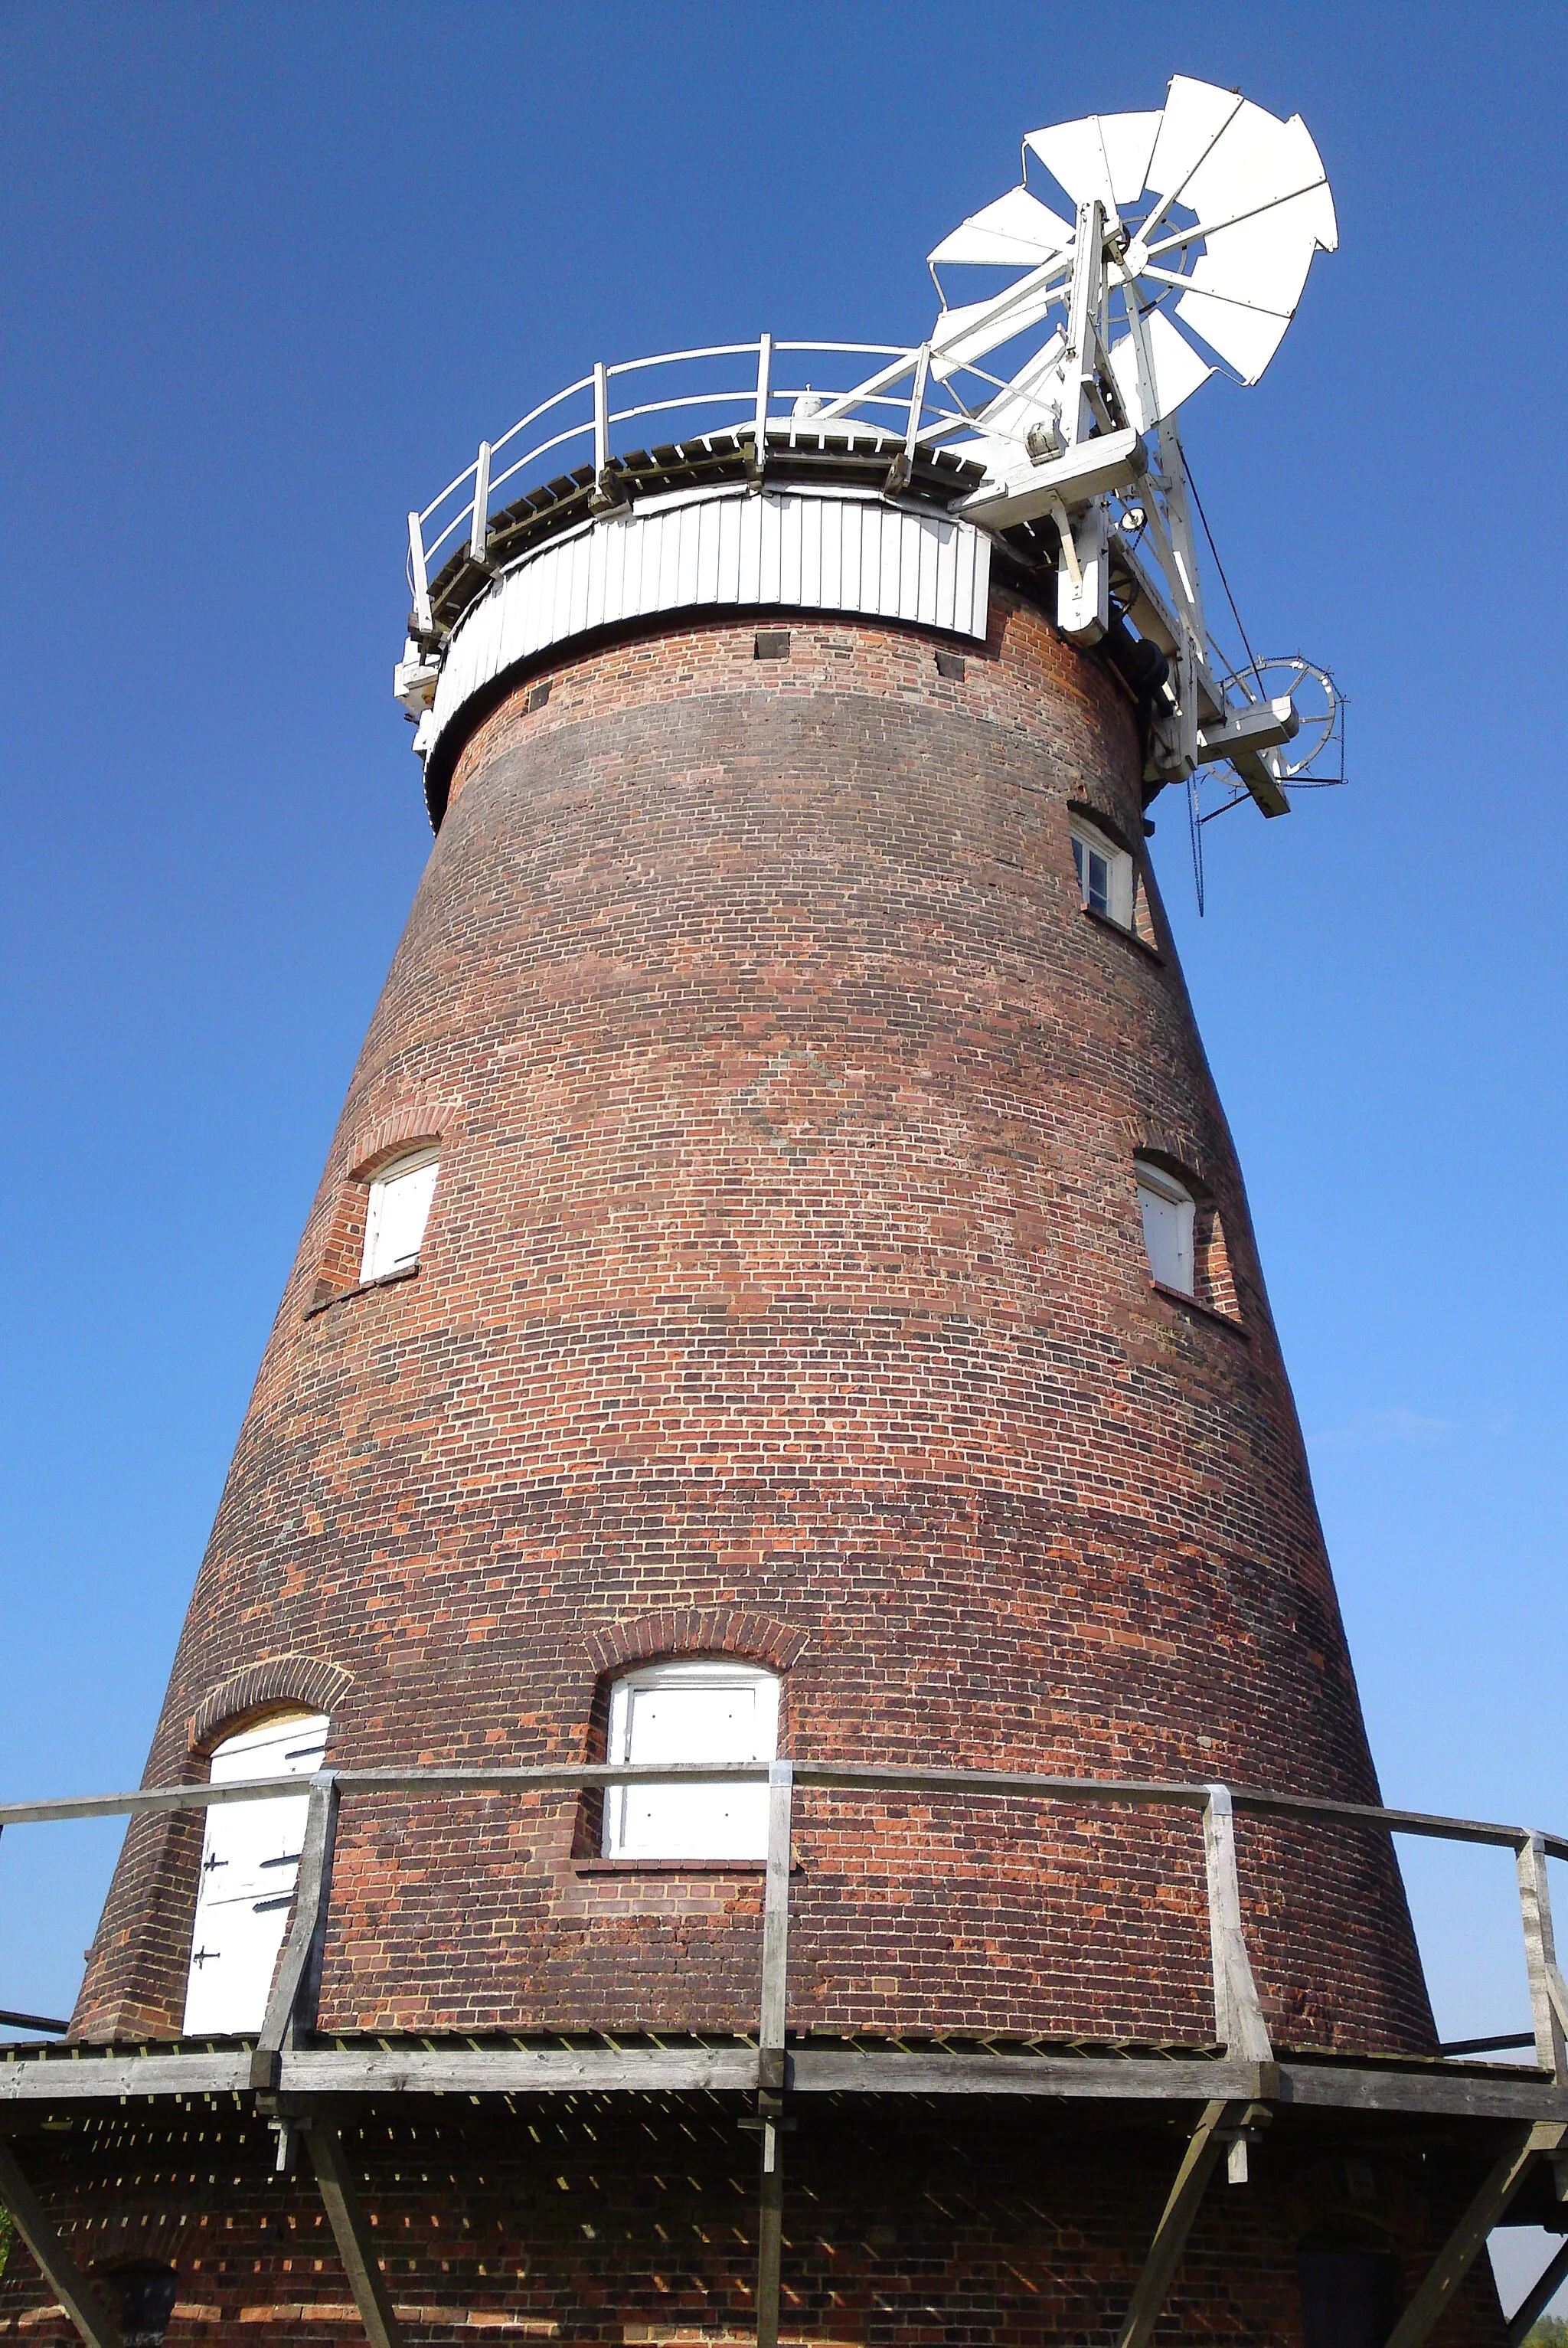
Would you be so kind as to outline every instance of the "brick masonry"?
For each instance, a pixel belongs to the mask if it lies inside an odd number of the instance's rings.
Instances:
[[[591,2343],[608,2348],[748,2348],[755,2327],[755,2148],[723,2100],[569,2096],[480,2115],[449,2104],[390,2105],[343,2132],[408,2348],[466,2341]],[[1159,2123],[1045,2107],[844,2099],[810,2108],[789,2141],[781,2314],[784,2347],[938,2343],[1112,2348],[1184,2143],[1190,2114]],[[35,2183],[55,2206],[96,2181],[68,2235],[78,2260],[105,2276],[137,2258],[177,2267],[180,2281],[168,2348],[250,2341],[259,2348],[364,2348],[360,2327],[304,2155],[293,2178],[273,2174],[273,2137],[247,2115],[199,2106],[171,2120],[129,2110],[23,2147]],[[1493,2154],[1491,2144],[1446,2147],[1440,2165],[1396,2130],[1369,2142],[1365,2122],[1255,2147],[1247,2186],[1210,2185],[1173,2284],[1162,2339],[1303,2348],[1296,2262],[1299,2246],[1368,2247],[1392,2256],[1400,2299],[1415,2290]],[[75,2333],[20,2259],[0,2286],[0,2343],[75,2348]],[[1500,2348],[1502,2333],[1484,2260],[1442,2319],[1440,2348]]]
[[[1113,681],[1018,599],[997,593],[989,644],[945,678],[931,637],[878,623],[792,620],[788,658],[758,662],[751,622],[698,622],[576,650],[518,688],[477,727],[364,1046],[242,1431],[148,1764],[152,1782],[200,1778],[227,1704],[251,1712],[278,1657],[319,1666],[340,1765],[571,1759],[593,1753],[608,1671],[656,1652],[752,1652],[784,1669],[784,1749],[794,1754],[1231,1781],[1376,1799],[1353,1676],[1234,1153],[1143,845],[1134,717]],[[1212,2029],[1199,1839],[1193,1821],[814,1797],[802,1800],[791,2020],[799,2027],[1205,2041]],[[575,1804],[493,1799],[349,1804],[340,1839],[323,2020],[339,2029],[737,2024],[754,2010],[757,1879],[593,1869]],[[1241,1825],[1244,1907],[1266,2015],[1282,2046],[1427,2049],[1431,2024],[1397,1873],[1375,1844]],[[169,2034],[179,2025],[200,1822],[136,1826],[99,1929],[76,2025],[91,2038]],[[442,1169],[417,1276],[356,1291],[366,1174],[402,1141],[436,1135]],[[1206,1204],[1211,1312],[1152,1286],[1132,1173],[1140,1149],[1188,1169]],[[1082,912],[1067,835],[1078,804],[1139,852],[1146,944]]]

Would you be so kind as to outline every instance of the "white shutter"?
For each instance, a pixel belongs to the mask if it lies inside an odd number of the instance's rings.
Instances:
[[[290,1914],[308,1807],[308,1796],[217,1806],[208,1808],[183,2028],[185,2036],[250,2034],[260,2028]],[[322,1764],[329,1723],[322,1715],[273,1719],[223,1742],[213,1755],[210,1779],[216,1784],[288,1776],[310,1776]]]
[[[768,1672],[715,1663],[667,1665],[628,1676],[613,1691],[610,1751],[614,1758],[636,1763],[771,1761],[776,1751],[779,1681]],[[610,1856],[655,1859],[757,1859],[766,1856],[767,1794],[766,1785],[708,1786],[643,1784],[612,1790],[606,1803],[605,1849]]]
[[[1138,1195],[1146,1250],[1153,1280],[1189,1295],[1194,1292],[1194,1203],[1173,1179],[1155,1169],[1141,1167],[1138,1171]]]
[[[439,1169],[438,1156],[431,1154],[394,1167],[372,1182],[361,1276],[364,1281],[378,1279],[417,1262]]]

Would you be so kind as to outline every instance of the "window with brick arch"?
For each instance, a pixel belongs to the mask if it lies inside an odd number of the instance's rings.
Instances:
[[[780,1698],[778,1674],[755,1665],[719,1659],[666,1661],[627,1672],[610,1690],[608,1758],[612,1763],[764,1763],[776,1757]],[[661,1860],[759,1860],[767,1855],[767,1785],[696,1785],[653,1780],[606,1790],[602,1852],[610,1859]]]
[[[308,1791],[210,1806],[207,1810],[183,2028],[185,2036],[249,2034],[261,2027],[292,1907],[308,1808]],[[210,1781],[213,1785],[310,1776],[321,1766],[330,1728],[325,1715],[296,1711],[275,1715],[223,1740],[211,1753]]]
[[[427,1146],[394,1161],[376,1172],[370,1184],[361,1273],[362,1282],[370,1282],[417,1264],[439,1170],[439,1150]]]

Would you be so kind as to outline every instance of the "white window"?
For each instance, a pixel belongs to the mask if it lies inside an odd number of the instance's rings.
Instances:
[[[768,1762],[776,1756],[780,1682],[774,1673],[753,1666],[715,1660],[665,1663],[629,1673],[615,1683],[611,1694],[609,1757],[612,1762]],[[765,1784],[705,1786],[649,1783],[607,1789],[603,1844],[605,1856],[632,1859],[759,1859],[766,1857],[768,1795]]]
[[[430,1148],[396,1160],[371,1182],[361,1279],[367,1282],[417,1263],[437,1177],[440,1153]]]
[[[183,2027],[185,2036],[250,2034],[261,2028],[275,1968],[289,1921],[308,1807],[308,1794],[287,1796],[208,1807]],[[210,1781],[216,1784],[285,1776],[309,1776],[322,1766],[329,1724],[324,1715],[278,1715],[223,1741],[211,1756]]]
[[[1081,896],[1085,907],[1131,929],[1133,917],[1134,882],[1132,858],[1102,832],[1084,819],[1074,816],[1071,820],[1071,845]]]
[[[1194,1286],[1194,1202],[1190,1192],[1173,1175],[1145,1160],[1135,1160],[1138,1196],[1146,1251],[1154,1281],[1190,1295]]]

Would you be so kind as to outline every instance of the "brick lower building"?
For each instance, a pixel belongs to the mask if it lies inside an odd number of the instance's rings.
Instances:
[[[97,2338],[118,2292],[127,2338],[321,2343],[502,2335],[599,2343],[1111,2343],[1160,2336],[1353,2348],[1385,2338],[1501,2162],[1529,2171],[1511,2214],[1553,2219],[1549,2152],[1568,2118],[1548,2017],[1544,2075],[1443,2065],[1386,1826],[1339,1614],[1238,1170],[1149,862],[1138,679],[1055,630],[1022,546],[949,520],[929,479],[894,504],[825,435],[755,488],[732,448],[680,502],[595,520],[579,499],[497,573],[448,572],[462,609],[424,736],[436,845],[358,1065],[258,1379],[173,1669],[144,1782],[178,1792],[132,1820],[66,2048],[0,2063],[6,2191],[31,2196],[51,2286],[19,2255],[0,2291],[0,2340]],[[619,531],[623,562],[674,513],[694,546],[686,591],[539,622],[542,569]],[[1506,2336],[1485,2263],[1463,2262],[1435,2337],[1491,2348]],[[724,577],[724,533],[771,510],[784,552],[771,592]],[[291,1769],[312,1776],[305,1800],[203,1807],[206,1787]],[[286,1849],[243,1843],[251,1814],[284,1818]]]

